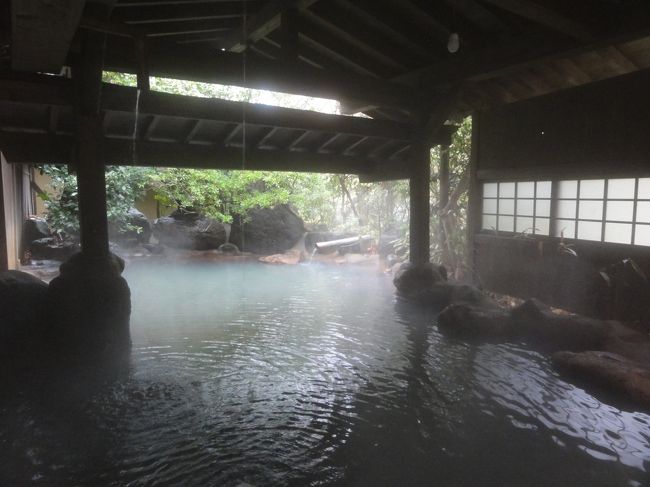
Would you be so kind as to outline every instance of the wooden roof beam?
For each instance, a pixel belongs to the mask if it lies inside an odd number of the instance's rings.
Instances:
[[[418,56],[423,59],[431,59],[431,51],[414,41],[403,32],[395,28],[375,14],[369,12],[366,6],[362,7],[350,0],[336,0],[337,3],[348,12],[351,13],[376,30]]]
[[[354,135],[374,136],[406,140],[410,139],[412,128],[408,125],[391,121],[327,114],[309,111],[217,99],[203,98],[149,91],[140,93],[139,113],[161,116],[180,117],[191,119],[212,120],[229,123],[242,123],[244,114],[247,123],[253,125],[349,134]],[[135,105],[136,93],[135,88],[104,84],[102,91],[102,109],[132,113]]]
[[[59,72],[65,61],[85,5],[85,0],[71,2],[67,0],[37,0],[31,1],[11,0],[11,23],[12,27],[11,60],[12,69],[17,71],[46,72]]]
[[[243,16],[242,3],[230,1],[231,2],[217,2],[190,4],[190,2],[185,2],[181,5],[170,4],[156,6],[156,8],[149,9],[137,8],[139,9],[115,8],[113,12],[113,20],[118,20],[128,24],[143,24],[192,21],[212,19],[239,18]],[[123,4],[117,4],[118,7]]]
[[[467,53],[461,53],[456,57],[392,79],[395,82],[407,83],[413,86],[422,85],[432,87],[447,85],[454,82],[467,81],[473,82],[486,80],[513,73],[532,64],[545,61],[553,61],[591,51],[628,42],[650,36],[650,28],[646,27],[639,30],[629,30],[601,37],[588,42],[579,42],[569,39],[559,39],[549,40],[537,35],[511,39],[493,46]]]
[[[342,27],[340,24],[345,23],[343,19],[335,21],[331,21],[309,10],[304,10],[302,16],[304,25],[303,30],[307,33],[314,39],[318,39],[322,38],[327,41],[323,43],[328,46],[339,44],[342,46],[336,50],[340,53],[348,51],[348,55],[357,52],[364,58],[368,58],[384,66],[399,71],[407,68],[401,63],[399,58],[396,60],[398,52],[394,51],[392,56],[389,56],[386,51],[392,51],[385,46],[381,47],[376,47],[377,38],[371,35],[368,35],[361,29],[356,32],[351,32],[347,29]]]
[[[242,149],[235,147],[215,149],[211,146],[165,142],[140,141],[133,145],[133,140],[105,138],[102,142],[103,163],[113,165],[128,165],[206,169],[226,169],[233,170],[242,169]],[[246,152],[245,170],[257,170],[357,174],[371,173],[375,165],[381,162],[362,157],[344,157],[338,154],[316,153],[310,152],[306,153],[284,150],[267,150],[248,148]],[[67,164],[73,160],[74,148],[74,137],[66,135],[27,134],[0,132],[0,143],[7,161],[11,163],[35,163],[46,162],[54,164]]]
[[[256,41],[266,36],[280,27],[281,23],[281,13],[285,10],[292,8],[301,9],[306,9],[318,0],[273,0],[260,9],[259,11],[247,17],[246,22],[241,31],[238,29],[233,29],[229,35],[222,42],[222,48],[234,52],[243,52],[250,41]]]
[[[580,23],[566,17],[532,0],[483,0],[501,9],[519,16],[553,30],[561,32],[569,37],[584,41],[589,41],[593,40],[593,35],[589,32],[587,28]]]
[[[163,49],[152,45],[148,51],[148,66],[150,75],[162,77],[248,87],[316,97],[335,99],[358,100],[380,106],[394,107],[403,110],[418,109],[425,94],[422,90],[379,79],[347,72],[340,72],[320,69],[302,65],[290,65],[248,56],[245,65],[240,54],[180,46],[167,46]],[[105,69],[114,71],[135,73],[137,69],[134,60],[109,49],[105,62]]]

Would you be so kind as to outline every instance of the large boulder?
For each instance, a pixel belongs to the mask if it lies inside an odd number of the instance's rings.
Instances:
[[[612,323],[574,314],[555,314],[550,307],[533,298],[528,300],[512,310],[511,315],[515,333],[525,339],[539,344],[554,350],[569,350],[573,351],[600,350],[604,347],[612,329]]]
[[[636,362],[613,353],[601,351],[589,351],[578,353],[564,351],[553,354],[552,359],[554,366],[562,372],[585,382],[590,386],[602,387],[617,394],[617,395],[644,407],[646,410],[650,410],[650,369]]]
[[[230,241],[243,251],[258,254],[279,254],[291,249],[302,237],[305,231],[303,220],[285,203],[271,208],[259,208],[250,210],[245,218],[236,217],[231,229]]]
[[[176,211],[169,216],[158,218],[153,224],[153,233],[160,243],[173,248],[181,248],[195,250],[203,250],[216,249],[228,240],[225,225],[213,219],[201,214],[193,212]]]
[[[48,286],[45,282],[29,274],[20,271],[10,270],[0,272],[0,357],[12,355],[19,355],[29,350],[36,341],[43,338],[42,334],[45,328],[46,322],[44,315]]]
[[[69,240],[62,241],[53,237],[47,237],[38,239],[31,242],[28,247],[32,259],[39,260],[54,260],[63,262],[79,251],[80,247],[77,242]]]
[[[51,321],[52,341],[54,347],[66,352],[61,355],[72,360],[109,358],[130,349],[130,337],[129,324],[131,307],[130,292],[127,282],[121,275],[125,265],[124,260],[114,254],[104,257],[97,257],[78,253],[60,266],[60,275],[52,280],[47,291],[47,299]]]
[[[394,276],[393,282],[399,294],[405,297],[417,296],[421,292],[436,284],[447,281],[447,274],[446,269],[442,266],[431,263],[419,264],[405,263],[399,267]]]
[[[48,225],[45,219],[32,216],[25,221],[23,225],[23,241],[29,245],[32,241],[44,238],[50,237],[51,235]]]
[[[130,208],[127,213],[126,219],[127,223],[135,228],[124,231],[112,224],[109,228],[109,238],[126,246],[134,246],[138,244],[147,244],[151,238],[152,232],[152,228],[151,224],[144,214],[135,208]]]
[[[508,339],[512,334],[512,323],[508,311],[503,309],[495,308],[485,308],[473,306],[466,304],[450,304],[438,315],[438,326],[444,332],[454,335],[475,338]]]

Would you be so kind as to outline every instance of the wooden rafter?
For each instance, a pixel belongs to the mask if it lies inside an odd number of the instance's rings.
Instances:
[[[564,16],[553,10],[541,5],[537,2],[530,0],[485,0],[485,1],[502,9],[510,12],[551,29],[561,32],[570,37],[583,41],[589,41],[593,40],[593,35],[589,32],[587,28],[580,23]]]
[[[281,13],[285,10],[291,7],[298,9],[306,9],[318,0],[273,0],[257,12],[251,15],[246,15],[246,24],[240,29],[233,29],[229,35],[222,40],[222,48],[235,52],[241,52],[245,50],[247,42],[256,41],[266,36],[281,26]]]
[[[363,100],[381,106],[390,106],[402,109],[421,107],[421,100],[424,95],[423,91],[391,82],[347,72],[327,71],[302,65],[288,66],[262,59],[248,59],[244,64],[242,55],[205,49],[167,46],[163,49],[153,46],[148,52],[148,64],[150,75],[155,76],[199,81],[273,90],[281,92],[335,99]],[[107,54],[106,69],[123,72],[137,72],[134,60],[110,50]]]

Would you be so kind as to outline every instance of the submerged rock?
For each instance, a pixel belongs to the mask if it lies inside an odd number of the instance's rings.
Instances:
[[[281,254],[275,254],[267,256],[261,257],[258,260],[265,263],[274,264],[295,265],[299,263],[304,259],[304,255],[301,251],[297,250],[291,250]]]
[[[11,270],[0,272],[0,357],[5,357],[13,355],[24,355],[28,352],[33,351],[34,346],[42,344],[43,340],[43,332],[47,326],[44,316],[48,285],[40,279],[21,271]]]
[[[403,263],[394,274],[393,282],[399,294],[405,297],[418,296],[420,292],[428,289],[432,286],[439,283],[447,281],[447,273],[445,267],[431,263],[421,264]]]
[[[608,322],[573,314],[555,314],[550,307],[534,298],[526,301],[511,311],[511,316],[516,334],[526,340],[530,340],[555,350],[570,350],[574,351],[593,350],[601,350],[604,346],[611,329],[611,324]]]
[[[615,392],[647,409],[650,409],[650,369],[619,355],[602,351],[589,351],[577,353],[563,351],[553,354],[552,359],[554,365],[561,371],[584,381],[589,384],[604,387]]]
[[[225,225],[200,213],[176,211],[169,216],[159,218],[154,222],[153,231],[155,236],[161,244],[174,248],[180,248],[194,250],[205,250],[216,249],[228,240]]]
[[[76,242],[67,240],[61,241],[53,237],[48,237],[35,240],[30,243],[28,247],[32,259],[39,260],[54,260],[62,262],[69,258],[80,250],[80,245]]]
[[[106,257],[94,257],[79,253],[61,265],[59,276],[51,281],[47,295],[48,306],[52,322],[51,326],[53,346],[66,351],[63,355],[75,359],[88,357],[107,358],[130,349],[130,339],[129,324],[131,307],[130,292],[127,282],[121,275],[124,268],[124,260],[113,254]]]
[[[452,334],[470,337],[497,338],[507,338],[511,336],[513,332],[513,328],[508,311],[506,310],[494,308],[481,308],[464,304],[450,304],[438,315],[438,324],[441,330]]]
[[[272,208],[259,208],[249,211],[245,218],[237,217],[231,228],[230,241],[243,251],[258,254],[280,254],[292,248],[302,237],[305,231],[303,221],[286,203]]]

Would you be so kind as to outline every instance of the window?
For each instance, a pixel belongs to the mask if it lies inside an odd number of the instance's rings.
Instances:
[[[528,182],[509,182],[487,183],[483,184],[483,205],[482,228],[487,229],[508,232],[525,233],[541,235],[549,235],[551,199],[551,181],[530,181]]]
[[[546,235],[575,239],[650,246],[650,178],[614,178],[604,179],[561,180],[555,183],[554,189],[551,181],[509,182],[493,182],[483,184],[483,228],[504,232]],[[555,189],[555,211],[551,216],[552,190]]]

